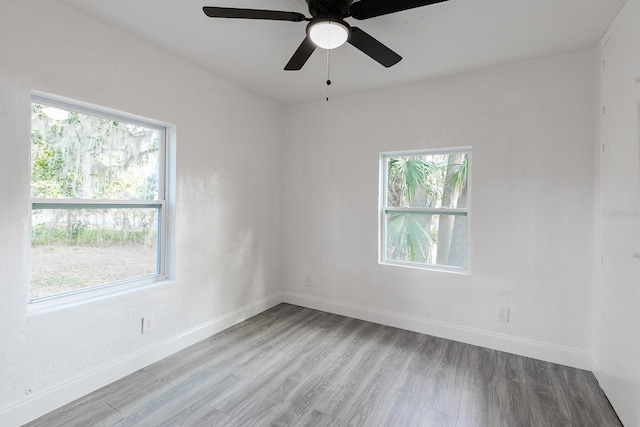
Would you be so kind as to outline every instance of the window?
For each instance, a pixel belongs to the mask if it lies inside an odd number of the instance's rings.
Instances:
[[[469,212],[470,190],[469,184],[471,152],[471,148],[456,148],[452,149],[383,153],[381,157],[380,238],[380,263],[457,271],[469,271]]]
[[[125,114],[51,97],[31,95],[31,274],[29,300],[33,302],[114,286],[128,287],[155,282],[165,277],[167,245],[167,127],[157,122],[144,120]]]

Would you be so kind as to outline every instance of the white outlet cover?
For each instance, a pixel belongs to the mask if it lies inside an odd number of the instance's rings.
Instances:
[[[142,325],[141,334],[145,334],[152,331],[154,329],[155,325],[155,320],[152,316],[142,317]]]

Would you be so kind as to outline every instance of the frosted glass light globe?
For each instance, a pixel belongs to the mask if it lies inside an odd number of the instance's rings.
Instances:
[[[309,36],[313,43],[319,47],[325,49],[334,49],[344,44],[348,40],[349,34],[349,28],[340,22],[332,21],[321,21],[311,25],[309,28]]]

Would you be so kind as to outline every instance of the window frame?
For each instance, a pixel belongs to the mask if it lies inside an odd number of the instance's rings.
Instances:
[[[471,224],[472,176],[472,146],[467,146],[458,147],[381,152],[379,156],[379,182],[378,225],[378,264],[386,265],[461,274],[471,274]],[[452,208],[391,207],[387,206],[388,172],[388,159],[400,157],[441,155],[463,153],[468,155],[467,178],[467,208]],[[430,214],[435,215],[445,214],[452,215],[466,215],[467,246],[466,251],[467,267],[461,267],[388,259],[387,254],[387,222],[385,216],[390,213]]]
[[[31,135],[32,104],[35,103],[123,123],[158,130],[160,134],[158,158],[158,197],[154,200],[144,200],[138,199],[124,200],[66,198],[36,198],[31,196],[31,149],[29,159],[30,182],[29,189],[29,249],[31,253],[32,218],[34,209],[115,209],[156,208],[158,212],[157,250],[156,273],[150,275],[130,278],[114,282],[89,286],[83,288],[37,298],[31,298],[31,257],[29,257],[29,277],[27,291],[27,301],[30,309],[35,307],[44,308],[91,299],[134,289],[152,286],[168,281],[172,269],[170,265],[170,254],[172,250],[170,235],[172,229],[170,200],[172,185],[171,178],[173,161],[170,157],[171,138],[173,126],[167,123],[142,117],[121,111],[43,92],[32,90],[29,97],[29,127]]]

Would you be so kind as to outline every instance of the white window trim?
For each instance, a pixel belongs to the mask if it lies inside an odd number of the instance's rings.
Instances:
[[[72,198],[66,199],[30,198],[28,215],[31,219],[33,207],[66,209],[73,208],[79,209],[86,208],[159,207],[158,225],[159,231],[158,267],[160,271],[156,274],[111,283],[92,286],[76,290],[34,299],[27,292],[28,314],[40,314],[104,298],[171,283],[173,278],[174,224],[174,210],[175,136],[175,126],[164,122],[44,92],[31,90],[29,101],[29,117],[31,117],[31,103],[37,103],[107,119],[112,119],[131,124],[159,130],[161,134],[158,179],[159,184],[157,200],[101,200]],[[30,219],[28,238],[31,246],[31,221]],[[29,256],[29,271],[31,271],[31,261]]]
[[[378,230],[378,261],[380,265],[404,267],[416,269],[467,275],[471,273],[471,214],[472,186],[472,146],[467,146],[460,147],[381,152],[379,158],[379,201]],[[469,159],[467,175],[467,188],[468,200],[466,209],[452,209],[442,208],[438,209],[426,208],[392,208],[385,206],[387,186],[387,173],[385,160],[389,158],[425,155],[452,154],[450,153],[466,153]],[[386,239],[387,231],[385,217],[388,212],[400,212],[413,213],[467,215],[467,256],[468,264],[467,268],[393,260],[386,258]]]

